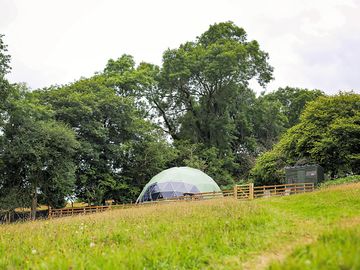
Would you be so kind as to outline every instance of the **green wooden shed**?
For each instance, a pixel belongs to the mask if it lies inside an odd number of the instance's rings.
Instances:
[[[285,167],[285,175],[286,183],[290,184],[293,183],[312,183],[316,184],[323,181],[324,179],[324,170],[321,166],[317,164],[312,164],[314,165],[295,166],[291,167]]]

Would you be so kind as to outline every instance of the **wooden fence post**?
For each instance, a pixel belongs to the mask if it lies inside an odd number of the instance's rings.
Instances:
[[[249,199],[252,200],[254,199],[254,183],[249,183]]]
[[[8,211],[5,215],[5,223],[10,224],[11,222],[11,211]]]
[[[234,196],[236,200],[238,198],[237,193],[238,188],[236,184],[234,187]]]

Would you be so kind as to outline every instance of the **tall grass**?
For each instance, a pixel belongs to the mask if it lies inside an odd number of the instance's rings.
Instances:
[[[360,216],[360,184],[311,193],[278,198],[262,199],[247,202],[230,199],[221,199],[198,202],[181,202],[149,206],[141,208],[117,210],[91,215],[0,226],[0,269],[241,269],[243,265],[264,253],[279,249],[285,245],[297,242],[305,237],[316,237],[331,227],[339,224],[345,220]],[[256,261],[249,267],[256,268]]]
[[[320,188],[323,188],[332,186],[337,185],[348,184],[360,182],[360,175],[350,175],[352,176],[343,177],[341,178],[328,180],[320,184]]]
[[[272,270],[282,269],[297,270],[295,269],[301,270],[324,269],[324,270],[351,269],[355,270],[360,268],[360,226],[349,229],[336,229],[331,232],[321,235],[318,240],[314,244],[299,248],[289,256],[282,263],[274,263],[268,268]]]

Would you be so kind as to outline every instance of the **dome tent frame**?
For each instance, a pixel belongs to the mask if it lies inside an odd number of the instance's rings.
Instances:
[[[220,189],[216,182],[209,176],[200,170],[188,167],[174,167],[163,171],[153,177],[145,186],[138,198],[136,203],[140,203],[144,202],[155,201],[161,199],[166,199],[173,198],[186,195],[190,195],[198,193],[209,192],[216,192],[220,191]]]

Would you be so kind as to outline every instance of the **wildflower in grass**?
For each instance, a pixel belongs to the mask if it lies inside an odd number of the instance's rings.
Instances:
[[[36,249],[32,249],[31,253],[34,254],[38,253],[37,252],[37,250]]]
[[[95,243],[91,242],[90,244],[90,248],[94,247],[95,245]]]

